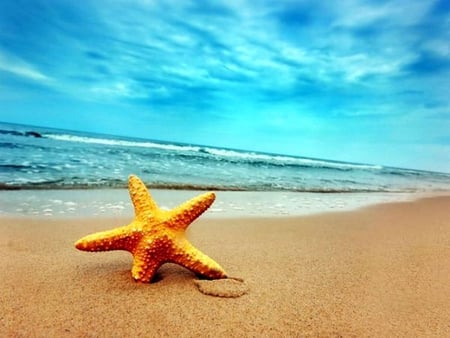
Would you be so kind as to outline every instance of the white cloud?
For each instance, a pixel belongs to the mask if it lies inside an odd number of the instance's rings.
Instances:
[[[30,79],[35,81],[42,82],[49,82],[51,79],[31,65],[20,59],[16,57],[8,55],[0,50],[0,70],[14,74],[14,75]]]
[[[147,96],[143,93],[132,89],[130,85],[123,82],[114,82],[116,83],[94,86],[90,88],[90,92],[98,96],[114,98],[119,98],[123,97],[127,98],[141,98]]]
[[[163,66],[162,65],[161,70],[167,74],[171,75],[175,75],[187,78],[190,78],[200,80],[208,76],[208,74],[206,70],[200,68],[196,68],[192,67],[189,65],[182,63],[182,64],[171,66]]]
[[[414,25],[420,21],[427,13],[434,2],[430,1],[391,0],[391,1],[369,5],[357,0],[349,0],[340,2],[336,8],[339,13],[334,24],[337,26],[350,27],[350,28],[374,24],[380,20],[389,20],[392,25],[401,26],[409,26]]]
[[[336,70],[341,69],[345,75],[345,77],[349,82],[357,81],[366,76],[373,75],[383,75],[390,76],[398,74],[401,70],[402,66],[408,62],[409,58],[390,59],[384,58],[380,55],[376,55],[372,57],[363,53],[359,53],[351,55],[336,58],[333,63]]]
[[[441,57],[445,58],[449,58],[450,56],[450,45],[448,41],[443,39],[435,38],[436,39],[431,39],[427,41],[424,45],[424,48],[427,49],[432,52]]]

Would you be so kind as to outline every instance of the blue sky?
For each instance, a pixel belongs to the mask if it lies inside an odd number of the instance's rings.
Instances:
[[[39,1],[1,0],[0,5],[0,121],[13,122],[148,138],[357,162],[361,162],[450,172],[450,1],[405,0],[387,1],[234,1],[149,1],[88,1]]]

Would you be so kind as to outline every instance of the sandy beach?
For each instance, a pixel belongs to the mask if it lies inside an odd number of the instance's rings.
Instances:
[[[334,336],[352,337],[421,336],[442,337],[450,333],[450,197],[435,197],[412,202],[382,204],[357,210],[296,217],[244,218],[201,218],[189,227],[188,237],[193,244],[220,263],[231,276],[243,278],[249,287],[249,293],[238,298],[221,298],[201,294],[195,284],[196,277],[187,270],[172,264],[163,265],[158,274],[158,282],[150,284],[135,283],[130,276],[132,257],[128,252],[89,253],[78,251],[73,247],[74,241],[87,234],[127,224],[131,218],[88,217],[84,218],[0,217],[0,260],[1,264],[0,303],[0,337],[27,337],[168,336],[179,337],[202,336]]]

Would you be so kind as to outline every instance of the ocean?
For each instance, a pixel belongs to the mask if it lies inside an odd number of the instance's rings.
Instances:
[[[206,216],[267,217],[281,215],[302,215],[320,212],[348,210],[377,203],[410,200],[424,195],[447,194],[450,190],[450,174],[387,167],[379,165],[361,164],[221,148],[97,134],[4,123],[0,123],[0,215],[76,217],[87,216],[133,216],[133,211],[126,188],[129,174],[136,174],[146,183],[161,208],[172,208],[204,190],[215,190],[218,197]]]
[[[450,174],[388,167],[378,165],[351,163],[284,155],[263,153],[206,146],[132,138],[4,123],[0,123],[0,190],[33,189],[78,189],[123,188],[127,186],[127,178],[132,173],[138,175],[150,188],[188,190],[246,191],[275,191],[329,193],[352,192],[429,192],[450,190]]]

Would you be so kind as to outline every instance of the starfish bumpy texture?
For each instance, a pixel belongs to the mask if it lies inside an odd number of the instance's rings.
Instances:
[[[160,209],[149,193],[143,182],[137,177],[132,174],[129,178],[129,192],[135,211],[135,219],[128,225],[111,230],[92,234],[82,238],[75,243],[75,247],[80,250],[93,251],[126,250],[133,255],[132,277],[137,281],[150,283],[160,265],[168,262],[179,264],[195,273],[210,279],[227,278],[226,273],[220,265],[197,249],[185,238],[185,229],[206,210],[215,200],[215,193],[209,192],[198,196],[169,211]]]

